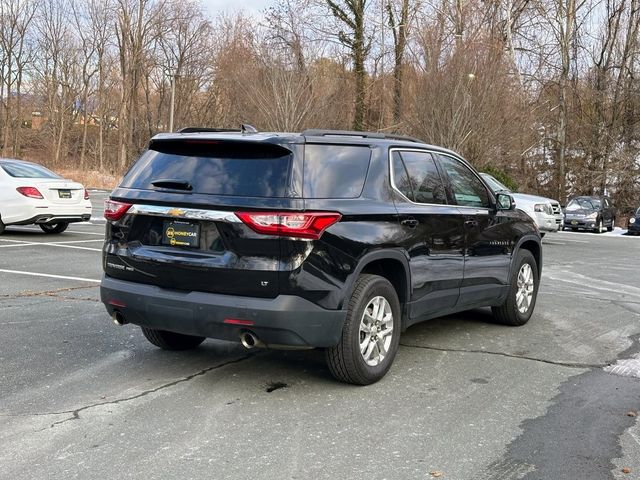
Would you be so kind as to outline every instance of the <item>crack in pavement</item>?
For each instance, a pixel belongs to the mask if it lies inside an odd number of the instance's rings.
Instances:
[[[64,288],[52,290],[43,291],[39,292],[27,291],[22,293],[14,294],[6,294],[0,295],[0,299],[14,299],[34,297],[43,296],[58,296],[57,294],[75,291],[77,290],[93,288],[97,288],[99,286],[95,286],[84,286]],[[59,297],[62,298],[69,298],[67,297]]]
[[[159,386],[132,396],[109,401],[100,402],[83,406],[73,410],[44,413],[18,414],[4,414],[0,415],[4,417],[19,416],[40,416],[67,415],[72,415],[62,420],[53,423],[48,427],[35,431],[40,432],[50,429],[67,422],[80,419],[80,413],[86,410],[106,405],[114,405],[138,399],[140,398],[191,380],[197,377],[202,376],[212,371],[253,358],[257,354],[251,354],[206,368],[187,376]]]
[[[596,364],[590,363],[568,362],[564,362],[549,360],[533,357],[485,350],[463,349],[448,348],[408,344],[401,342],[399,345],[410,348],[415,348],[445,352],[462,353],[483,354],[532,361],[563,367],[580,369],[591,368],[603,368],[609,365],[609,363],[602,363]]]

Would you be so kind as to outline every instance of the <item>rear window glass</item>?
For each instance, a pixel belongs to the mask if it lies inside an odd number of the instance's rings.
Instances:
[[[305,148],[304,167],[304,197],[309,198],[356,198],[361,194],[369,166],[371,151],[368,146],[358,146],[315,144],[307,144]]]
[[[219,144],[206,143],[191,145],[180,142],[157,142],[151,149],[144,153],[123,179],[121,186],[125,188],[152,190],[157,188],[151,183],[166,180],[191,184],[194,193],[235,196],[256,197],[284,197],[287,190],[292,155],[290,151],[276,145],[231,143]]]
[[[4,162],[0,163],[0,167],[9,175],[16,178],[63,178],[40,165],[12,162]]]

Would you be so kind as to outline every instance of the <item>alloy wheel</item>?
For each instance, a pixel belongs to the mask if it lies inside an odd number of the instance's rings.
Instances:
[[[528,263],[524,263],[521,267],[517,279],[516,306],[519,312],[523,314],[527,312],[532,302],[534,289],[534,278],[532,268]]]
[[[391,306],[387,300],[381,296],[376,296],[369,301],[362,315],[359,330],[360,353],[368,366],[377,366],[384,360],[391,345],[393,333],[393,315]]]

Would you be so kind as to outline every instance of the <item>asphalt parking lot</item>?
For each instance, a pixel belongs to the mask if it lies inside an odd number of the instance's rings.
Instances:
[[[543,280],[534,317],[525,327],[511,328],[492,324],[489,310],[477,310],[416,325],[403,334],[396,363],[382,382],[366,387],[343,386],[332,379],[319,352],[248,351],[237,345],[209,340],[194,352],[164,352],[150,345],[135,326],[115,327],[99,300],[100,250],[105,225],[101,218],[102,193],[93,192],[94,221],[70,226],[62,235],[45,235],[36,227],[9,228],[0,241],[0,479],[144,478],[149,479],[432,479],[640,479],[640,430],[635,413],[640,411],[640,379],[629,376],[640,370],[640,270],[637,264],[640,239],[616,234],[558,233],[545,236]]]

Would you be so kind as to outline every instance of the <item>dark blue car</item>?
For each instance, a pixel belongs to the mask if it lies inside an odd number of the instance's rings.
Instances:
[[[636,235],[640,234],[640,207],[635,212],[635,213],[631,215],[628,221],[628,235]]]

